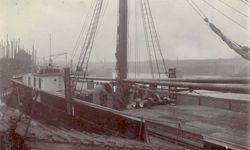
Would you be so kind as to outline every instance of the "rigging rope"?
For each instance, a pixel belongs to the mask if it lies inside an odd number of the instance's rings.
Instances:
[[[249,32],[249,30],[239,23],[224,13],[209,3],[205,0],[200,0],[202,1],[208,5],[210,7],[214,9],[222,15],[237,25],[243,29]],[[193,0],[186,0],[187,2],[194,10],[202,19],[206,20],[207,18],[205,14]],[[222,0],[218,0],[220,1]]]
[[[220,2],[233,10],[245,17],[249,19],[250,17],[247,15],[241,12],[235,8],[225,2],[221,0],[217,0]]]
[[[132,42],[131,37],[132,33],[130,33],[131,31],[130,25],[131,23],[130,24],[131,18],[131,6],[130,8],[131,4],[131,0],[128,0],[128,16],[127,14],[128,18],[127,16],[128,20],[127,18],[128,28],[128,34],[127,32],[128,36],[127,34],[128,39],[127,42],[128,42],[127,47],[128,51],[127,49],[128,57],[129,60],[127,61],[131,62],[132,60],[132,56],[131,58],[132,52],[132,47],[131,49]],[[127,67],[127,70],[129,70],[130,65],[128,63]]]
[[[90,25],[85,38],[84,44],[82,48],[77,66],[78,67],[76,68],[81,70],[84,64],[86,65],[83,71],[84,71],[84,76],[85,76],[87,72],[86,72],[88,68],[88,64],[90,55],[93,45],[93,43],[95,38],[98,25],[98,23],[100,19],[100,15],[102,10],[103,4],[103,0],[97,0],[97,1],[94,12],[91,19]]]
[[[147,22],[149,25],[149,31],[151,39],[152,41],[154,37],[153,34],[153,32],[151,28],[152,28],[150,22],[151,17],[150,19],[151,16],[148,14],[150,14],[150,10],[149,7],[150,9],[149,5],[146,5],[149,3],[145,3],[149,1],[145,0],[144,1],[144,5],[146,13],[147,21],[149,22]],[[159,79],[160,77],[160,70],[158,60],[156,53],[156,48],[155,50],[156,46],[154,42],[152,42],[153,50],[156,63],[157,70],[159,75]],[[153,18],[152,19],[153,21]]]
[[[196,9],[197,7],[197,9],[201,15],[205,18],[207,18],[205,14],[199,7],[193,0],[190,0],[191,2],[195,7]]]
[[[102,26],[105,14],[106,14],[107,8],[109,5],[109,0],[103,0],[105,1],[104,4],[104,9],[102,11],[102,16],[100,18],[100,26],[99,24],[97,31],[97,35],[99,33],[100,29]]]
[[[240,1],[248,6],[250,6],[248,2],[243,0],[240,0]]]
[[[205,15],[198,6],[198,5],[195,4],[194,1],[191,1],[191,2],[188,0],[185,1],[193,8],[193,10],[203,19],[207,18]]]
[[[162,58],[162,63],[165,75],[167,73],[167,69],[165,61],[163,55],[160,44],[159,39],[157,34],[156,29],[154,22],[154,20],[151,9],[149,2],[149,0],[147,0],[149,11],[150,16],[152,19],[152,21],[153,31],[156,36],[155,35],[156,41],[156,45],[157,45],[159,49],[158,50],[160,54],[161,60]]]
[[[97,0],[95,4],[93,13],[91,17],[90,23],[87,30],[84,41],[79,57],[78,62],[76,68],[75,76],[77,76],[76,80],[73,83],[73,90],[76,90],[77,85],[77,81],[79,78],[81,73],[83,73],[84,78],[87,74],[87,73],[89,62],[90,57],[97,31],[100,20],[103,10],[104,0]],[[79,92],[82,92],[83,85],[81,87],[81,91]]]
[[[232,41],[221,32],[216,26],[211,23],[210,23],[208,19],[204,20],[209,24],[209,26],[213,32],[217,34],[227,45],[242,57],[247,60],[250,61],[250,48],[246,46],[242,46],[233,41]]]
[[[161,72],[163,69],[164,73],[164,75],[167,71],[167,70],[165,62],[161,48],[159,40],[154,21],[152,13],[149,2],[149,0],[140,0],[141,12],[143,20],[144,33],[146,41],[147,49],[149,57],[150,70],[151,70],[152,77],[153,79],[155,75],[154,74],[158,75],[159,78],[161,78]],[[161,66],[160,65],[159,61],[162,61]],[[154,68],[156,64],[156,70],[155,72]],[[157,60],[160,59],[162,60]]]
[[[79,34],[75,45],[73,51],[71,59],[72,62],[76,54],[77,50],[78,49],[80,45],[80,41],[82,40],[84,33],[85,29],[86,31],[87,22],[89,19],[92,8],[93,9],[95,1],[93,0],[89,8],[86,16],[84,17],[81,30]]]
[[[247,60],[250,60],[250,48],[246,46],[242,46],[231,40],[222,33],[216,26],[209,22],[208,18],[205,15],[202,11],[203,10],[199,9],[198,5],[197,5],[191,0],[192,2],[192,3],[187,0],[186,0],[190,6],[194,9],[201,18],[204,19],[205,22],[209,24],[210,29],[220,37],[227,45],[242,57]],[[203,1],[207,2],[204,0],[203,0]]]
[[[104,15],[106,12],[108,5],[109,1],[108,0],[104,0],[104,10],[102,10],[103,12],[100,18],[100,24],[102,24],[103,22]],[[82,91],[84,86],[84,82],[82,82],[81,85],[81,89],[80,92],[81,90],[80,94]],[[97,34],[100,29],[101,25],[99,25],[97,28]]]
[[[152,59],[150,55],[149,47],[149,43],[148,39],[149,39],[148,33],[145,26],[146,26],[146,21],[145,17],[144,8],[142,2],[142,0],[140,0],[140,4],[141,10],[142,18],[144,29],[144,34],[145,36],[147,49],[149,61],[150,68],[152,76],[154,79],[154,74]]]
[[[138,54],[138,44],[137,46],[138,38],[138,25],[137,27],[138,21],[138,12],[137,5],[137,1],[135,1],[134,16],[135,14],[134,19],[135,20],[134,27],[135,32],[134,30],[135,38],[134,43],[135,41],[134,45],[135,43],[134,47],[135,51],[135,67],[134,65],[135,69],[134,67],[135,71],[135,78],[137,78],[137,67],[138,63],[137,65],[138,58],[137,60]]]
[[[200,0],[202,1],[212,8],[214,9],[222,15],[237,25],[243,29],[249,32],[249,30],[239,23],[224,13],[215,7],[211,4],[209,3],[205,0]]]

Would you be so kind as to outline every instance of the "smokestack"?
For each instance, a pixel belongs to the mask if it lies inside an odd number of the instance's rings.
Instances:
[[[20,50],[20,38],[18,38],[18,43],[17,54]]]
[[[10,54],[10,48],[8,47],[10,47],[8,39],[8,33],[7,36],[6,43],[7,41],[6,52],[7,58],[9,58]]]
[[[34,43],[32,46],[32,58],[33,64],[35,60],[34,61],[35,55],[35,54],[34,50],[35,52],[34,47]]]
[[[35,53],[34,51],[34,63],[36,66],[37,60],[37,51],[38,50],[34,49]]]
[[[4,46],[3,49],[3,56],[5,59],[6,55],[6,42],[4,42],[3,45]]]
[[[17,54],[17,40],[15,40],[14,43],[14,58],[16,58]]]
[[[34,62],[36,66],[37,60],[37,50],[35,48],[35,61]]]
[[[1,40],[0,49],[1,49],[0,54],[1,58],[2,57],[4,56],[2,55],[4,50],[3,41],[4,40]]]
[[[11,42],[11,53],[10,58],[13,58],[14,56],[14,43],[12,39]]]

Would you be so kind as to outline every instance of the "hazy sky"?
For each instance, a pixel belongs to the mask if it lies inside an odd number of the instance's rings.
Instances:
[[[20,38],[25,47],[30,49],[33,42],[38,50],[39,56],[45,56],[49,55],[49,34],[52,33],[52,53],[72,52],[82,25],[83,19],[86,15],[90,5],[91,0],[0,0],[0,38],[4,39],[8,33],[10,38]],[[151,0],[151,6],[164,56],[166,59],[189,59],[222,58],[228,58],[239,57],[235,52],[230,49],[216,36],[187,3],[185,0]],[[91,59],[93,61],[115,61],[116,38],[117,16],[118,9],[117,4],[118,0],[107,0],[108,4],[99,30],[95,42]],[[230,21],[200,0],[193,0],[200,6],[211,22],[218,26],[230,39],[232,39],[240,44],[250,46],[250,40],[249,33]],[[249,19],[238,14],[234,11],[221,3],[217,0],[207,0],[212,4],[250,30]],[[135,0],[129,0],[130,8],[130,45],[131,49],[129,54],[130,60],[134,60],[134,18],[135,14],[134,12]],[[140,59],[143,60],[147,59],[147,55],[140,18],[138,25],[141,28],[138,30],[139,36],[138,46],[140,49]],[[236,8],[247,15],[250,7],[245,5],[239,0],[221,0]]]

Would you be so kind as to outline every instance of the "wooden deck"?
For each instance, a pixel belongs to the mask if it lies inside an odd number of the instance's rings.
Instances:
[[[157,106],[150,109],[146,108],[142,109],[125,110],[124,113],[142,118],[146,120],[146,125],[148,130],[154,130],[154,131],[158,130],[159,134],[165,135],[165,133],[173,131],[173,129],[179,129],[183,132],[193,133],[195,135],[200,135],[203,141],[216,144],[222,146],[228,147],[232,149],[250,149],[250,113],[235,112],[221,109],[208,107],[198,106]],[[167,131],[168,127],[172,127],[172,129]],[[149,122],[147,126],[147,121]],[[158,140],[154,142],[159,142]],[[164,140],[162,143],[164,144]]]

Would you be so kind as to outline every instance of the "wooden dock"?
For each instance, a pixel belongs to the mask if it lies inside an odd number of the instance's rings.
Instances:
[[[148,132],[150,142],[165,145],[170,143],[174,144],[178,143],[179,147],[183,147],[191,149],[203,149],[207,146],[215,145],[226,148],[240,150],[246,150],[250,149],[250,121],[249,123],[250,117],[249,113],[236,112],[215,108],[199,106],[156,106],[151,109],[143,108],[145,109],[139,109],[127,110],[123,112],[127,114],[145,119],[146,123],[145,122],[146,129]]]

